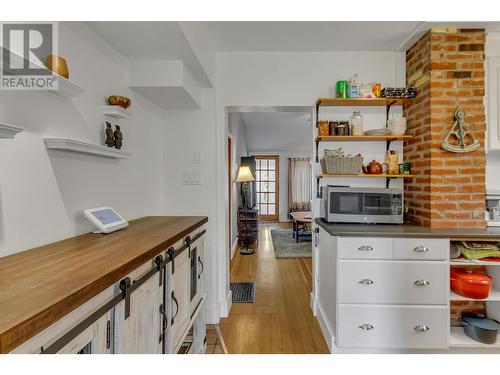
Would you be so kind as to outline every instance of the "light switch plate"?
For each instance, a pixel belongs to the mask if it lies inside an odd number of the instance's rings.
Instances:
[[[199,164],[203,163],[202,162],[202,155],[201,151],[194,151],[193,154],[193,162]]]
[[[186,185],[201,185],[201,177],[200,173],[183,173],[183,184]]]

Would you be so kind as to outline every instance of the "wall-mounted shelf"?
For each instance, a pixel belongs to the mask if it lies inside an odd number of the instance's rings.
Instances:
[[[461,348],[500,348],[500,337],[498,337],[496,344],[484,344],[476,341],[467,336],[464,331],[463,327],[452,327],[450,337],[450,347]]]
[[[500,262],[491,261],[477,260],[468,260],[462,259],[464,260],[450,260],[450,265],[453,266],[500,266]],[[498,242],[498,240],[495,241]]]
[[[495,289],[491,289],[488,298],[484,299],[475,299],[461,296],[451,291],[450,292],[450,301],[500,301],[500,291],[499,291]]]
[[[388,106],[397,105],[401,106],[406,104],[413,99],[399,98],[318,98],[316,101],[316,107],[325,107],[348,106]]]
[[[34,61],[30,61],[30,65],[40,69],[44,69],[55,81],[57,85],[57,89],[50,89],[32,90],[35,91],[48,92],[56,94],[63,97],[75,97],[81,95],[85,90],[80,86],[74,82],[56,74],[48,70],[45,65],[38,63]],[[26,59],[23,57],[6,49],[2,52],[6,53],[10,53],[11,60],[11,64],[17,66],[21,66]],[[8,68],[3,70],[8,73]]]
[[[122,107],[115,105],[107,105],[102,107],[103,114],[110,117],[118,119],[125,119],[129,117],[130,113],[128,110],[122,108]]]
[[[386,178],[386,187],[388,187],[390,179],[408,178],[412,178],[415,176],[412,174],[328,174],[322,173],[317,175],[316,176],[316,190],[317,188],[316,197],[321,198],[320,186],[320,182],[321,178],[328,177],[348,177],[348,178],[352,177],[356,178],[360,177],[365,178],[365,177],[370,178]]]
[[[76,140],[64,138],[44,138],[47,149],[59,149],[68,151],[93,155],[117,159],[123,159],[128,158],[132,155],[130,153],[119,150],[105,146],[94,144],[84,142]]]
[[[0,123],[0,138],[10,139],[14,139],[15,135],[23,131],[25,129],[21,127],[8,124],[4,124]]]

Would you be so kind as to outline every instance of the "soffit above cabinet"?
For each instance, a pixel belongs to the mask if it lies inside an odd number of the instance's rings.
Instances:
[[[141,94],[155,104],[164,109],[201,109],[201,89],[195,80],[185,66],[182,61],[135,61],[131,63],[130,82],[130,87]]]

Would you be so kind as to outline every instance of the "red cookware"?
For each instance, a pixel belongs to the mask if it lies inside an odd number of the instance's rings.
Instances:
[[[488,297],[492,283],[492,279],[483,273],[475,271],[458,268],[452,268],[450,272],[450,282],[451,290],[457,294],[468,298],[477,299],[484,299]]]

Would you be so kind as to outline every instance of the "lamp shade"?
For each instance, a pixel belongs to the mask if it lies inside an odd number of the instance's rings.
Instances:
[[[253,176],[249,166],[245,165],[244,166],[240,166],[236,182],[248,182],[253,181],[255,180],[254,176]]]

